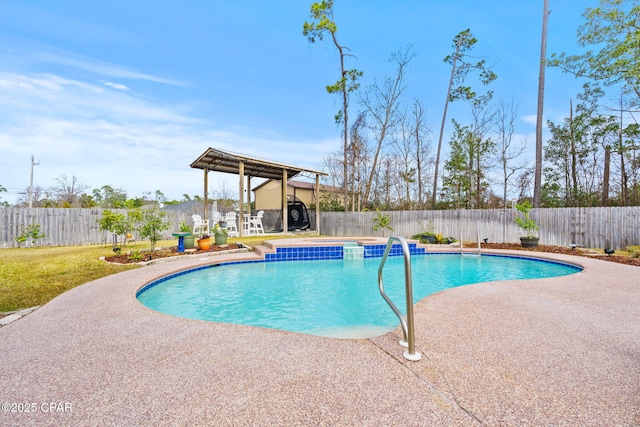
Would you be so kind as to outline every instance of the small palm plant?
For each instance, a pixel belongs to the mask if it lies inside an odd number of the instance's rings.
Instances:
[[[394,231],[393,227],[391,227],[391,218],[387,215],[384,214],[377,209],[376,208],[377,215],[373,219],[374,226],[373,227],[374,231],[382,230],[383,236],[385,236],[385,229],[390,231]]]

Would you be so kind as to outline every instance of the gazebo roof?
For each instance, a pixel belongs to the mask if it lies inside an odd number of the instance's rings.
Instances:
[[[283,170],[287,170],[287,177],[291,178],[303,172],[308,172],[320,175],[326,175],[325,173],[298,166],[281,163],[269,160],[260,159],[246,155],[212,148],[209,148],[190,165],[193,168],[201,169],[211,171],[235,174],[240,174],[240,162],[244,162],[244,175],[247,176],[281,180],[283,175]]]

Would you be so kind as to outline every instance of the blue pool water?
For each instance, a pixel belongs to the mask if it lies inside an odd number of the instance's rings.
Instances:
[[[144,288],[137,296],[140,302],[151,309],[176,316],[194,319],[250,325],[318,335],[346,338],[361,338],[379,335],[394,329],[400,323],[379,293],[377,279],[380,257],[357,260],[329,260],[274,262],[258,262],[213,266],[162,280]],[[443,289],[469,284],[495,280],[540,278],[567,275],[581,270],[577,267],[558,263],[516,257],[441,254],[433,255],[411,256],[414,302]],[[385,291],[402,311],[404,306],[404,259],[401,255],[387,258],[383,276]]]

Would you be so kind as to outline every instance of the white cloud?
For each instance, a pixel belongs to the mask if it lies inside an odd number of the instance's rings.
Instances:
[[[55,63],[70,66],[79,69],[110,77],[134,80],[141,80],[176,86],[184,86],[185,84],[181,82],[132,70],[116,65],[73,54],[66,53],[62,54],[42,53],[34,55],[33,59],[40,62],[49,63]]]
[[[526,115],[521,117],[523,121],[535,127],[537,125],[536,120],[537,122],[537,116],[538,115],[535,114],[531,115]],[[544,118],[543,123],[543,129],[545,130],[548,128],[547,123],[548,118]]]
[[[537,117],[537,115],[535,114],[533,115],[528,115],[522,116],[522,120],[525,122],[534,126],[536,125]]]
[[[302,150],[300,141],[287,141],[271,130],[243,127],[213,128],[209,122],[195,116],[195,108],[189,104],[164,105],[123,90],[112,91],[104,88],[110,82],[104,81],[100,84],[91,84],[50,74],[41,76],[5,73],[0,74],[0,153],[1,186],[24,189],[29,183],[30,158],[33,154],[39,163],[34,172],[34,183],[44,188],[51,186],[60,175],[75,176],[91,189],[107,185],[125,189],[130,197],[140,196],[145,192],[163,191],[168,198],[179,198],[186,193],[192,195],[202,193],[202,171],[192,169],[188,166],[210,146],[319,170],[321,157],[338,144],[334,141],[306,141]],[[224,174],[210,178],[210,192],[223,183],[235,185],[237,177]],[[5,193],[3,200],[13,201]]]
[[[103,84],[110,87],[118,90],[127,91],[129,90],[129,87],[123,84],[102,81]]]

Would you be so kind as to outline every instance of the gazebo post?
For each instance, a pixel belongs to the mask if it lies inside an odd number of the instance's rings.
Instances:
[[[287,174],[287,170],[283,167],[282,174],[282,221],[283,233],[288,233],[288,210],[287,193],[288,179]]]
[[[315,178],[315,202],[316,224],[316,232],[319,236],[320,232],[320,216],[319,185],[320,187],[319,180],[319,174],[316,173]]]
[[[251,203],[252,200],[251,195],[251,177],[249,174],[247,177],[247,195],[248,213],[251,218],[252,214]]]
[[[239,206],[238,224],[237,225],[238,229],[239,237],[243,237],[244,225],[244,161],[239,161]]]
[[[205,167],[203,170],[204,170],[204,199],[203,197],[204,203],[204,207],[203,220],[206,221],[208,217],[207,213],[208,209],[207,210],[208,202],[208,168]]]

